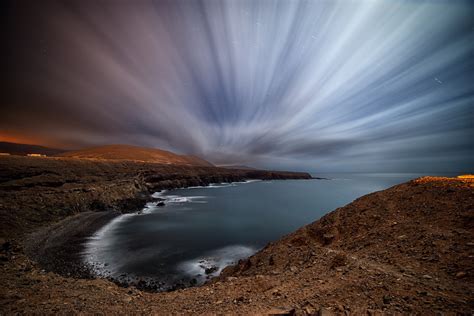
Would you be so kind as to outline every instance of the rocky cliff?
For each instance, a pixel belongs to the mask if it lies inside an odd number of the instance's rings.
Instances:
[[[153,192],[169,189],[223,182],[242,181],[248,179],[311,179],[310,175],[306,173],[257,170],[231,170],[222,168],[175,165],[127,161],[96,161],[87,159],[4,156],[0,159],[0,238],[10,237],[20,235],[44,224],[59,220],[71,215],[89,211],[103,211],[132,212],[140,210]]]

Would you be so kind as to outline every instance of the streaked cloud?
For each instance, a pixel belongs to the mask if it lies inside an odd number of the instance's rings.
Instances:
[[[14,86],[1,110],[0,130],[19,131],[24,135],[40,135],[47,141],[78,146],[112,143],[125,143],[165,148],[200,155],[218,163],[250,163],[264,167],[308,167],[317,170],[468,171],[474,167],[473,84],[473,5],[467,1],[269,1],[143,1],[122,1],[41,2],[26,8],[24,4],[13,5],[10,11],[10,62],[7,66],[8,86]]]

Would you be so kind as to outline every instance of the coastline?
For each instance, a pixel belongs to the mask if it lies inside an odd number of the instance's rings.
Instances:
[[[85,263],[82,256],[86,248],[86,241],[119,217],[126,214],[141,213],[147,201],[162,201],[161,195],[155,192],[148,198],[143,199],[143,207],[139,211],[135,207],[131,212],[125,209],[120,212],[116,211],[104,211],[96,212],[92,211],[81,213],[68,217],[39,229],[25,236],[22,243],[27,256],[38,263],[46,272],[53,272],[66,277],[89,279],[95,279],[97,278],[109,280],[120,286],[127,287],[131,285],[137,286],[139,289],[152,292],[159,292],[171,290],[169,289],[162,289],[154,283],[142,282],[138,285],[129,283],[124,279],[117,279],[99,276],[94,273],[92,268]],[[258,181],[262,181],[259,179],[249,179],[244,181],[234,182],[211,183],[198,188],[211,187],[216,184],[230,184],[237,183],[241,184]],[[180,282],[173,285],[170,289],[176,290],[176,289],[196,286],[192,284],[185,285]],[[328,180],[324,178],[312,178],[315,180]],[[184,188],[196,188],[196,186],[182,187]]]
[[[45,272],[34,262],[28,259],[20,248],[4,242],[2,246],[0,265],[0,309],[4,314],[19,313],[74,314],[78,313],[177,314],[289,314],[299,315],[328,314],[423,314],[427,313],[470,314],[474,309],[471,299],[474,286],[474,269],[471,258],[473,246],[472,211],[474,204],[474,183],[470,180],[424,177],[385,190],[366,195],[345,206],[332,211],[322,218],[268,245],[246,260],[242,260],[238,265],[226,268],[220,276],[201,286],[168,292],[150,293],[138,290],[134,287],[124,288],[104,279],[81,279]]]
[[[68,217],[60,221],[42,228],[26,236],[23,242],[24,249],[27,256],[38,263],[41,268],[48,272],[54,272],[60,275],[68,277],[89,279],[96,278],[91,271],[83,262],[81,255],[85,248],[84,243],[89,238],[115,218],[121,215],[121,213],[112,211],[105,211],[103,212],[87,212]]]
[[[96,277],[81,259],[85,241],[114,218],[122,214],[140,212],[147,202],[160,199],[151,197],[153,193],[164,190],[197,186],[208,186],[214,183],[229,183],[260,179],[282,180],[287,179],[313,179],[308,173],[258,170],[238,170],[209,167],[174,166],[126,161],[93,161],[85,159],[57,158],[31,158],[16,156],[0,157],[0,197],[3,201],[0,205],[0,239],[13,244],[39,265],[42,270],[53,272],[66,277],[83,278],[88,279]]]
[[[165,189],[173,189],[194,186],[206,186],[213,183],[242,181],[252,179],[273,180],[296,179],[312,179],[310,174],[302,172],[288,172],[282,171],[226,169],[214,167],[200,167],[181,165],[165,165],[150,163],[127,161],[100,161],[70,158],[50,158],[11,156],[0,157],[0,234],[0,238],[19,238],[41,227],[79,213],[91,211],[115,211],[123,213],[140,211],[153,193]]]
[[[119,162],[98,162],[58,159],[13,158],[0,158],[0,299],[0,309],[3,314],[24,313],[69,314],[73,313],[184,314],[286,314],[309,315],[319,312],[370,314],[386,312],[390,314],[436,312],[468,313],[474,310],[471,300],[474,287],[472,257],[474,190],[472,179],[441,178],[425,177],[367,195],[329,213],[317,221],[269,244],[248,259],[223,270],[220,276],[201,286],[156,293],[142,291],[133,286],[122,287],[106,279],[88,278],[81,266],[70,262],[76,260],[83,238],[91,235],[117,215],[140,210],[153,192],[187,186],[200,186],[215,182],[233,182],[257,177],[309,179],[310,175],[302,173],[281,173],[262,171],[222,170],[218,168],[195,168]],[[44,265],[68,266],[58,273],[45,271]],[[37,251],[36,257],[28,258],[29,251]],[[60,249],[63,242],[68,242],[67,248]],[[23,246],[27,239],[31,244]]]

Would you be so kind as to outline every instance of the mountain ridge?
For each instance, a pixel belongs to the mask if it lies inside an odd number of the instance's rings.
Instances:
[[[54,148],[38,145],[27,144],[8,142],[0,141],[0,153],[6,153],[14,155],[40,154],[51,156],[52,155],[56,155],[65,152],[66,150]]]
[[[157,148],[152,148],[130,145],[120,144],[116,144],[88,147],[76,150],[68,150],[52,148],[44,146],[6,142],[0,142],[0,153],[5,153],[15,155],[25,156],[29,154],[38,154],[57,157],[87,159],[114,160],[123,160],[147,162],[182,165],[200,166],[215,167],[215,165],[200,157],[193,155],[180,155],[173,152]]]
[[[115,160],[124,160],[148,162],[167,164],[205,166],[214,167],[213,164],[199,157],[188,155],[179,155],[170,151],[154,148],[141,147],[132,145],[116,144],[92,147],[73,151],[69,151],[59,154],[60,157],[81,158]]]

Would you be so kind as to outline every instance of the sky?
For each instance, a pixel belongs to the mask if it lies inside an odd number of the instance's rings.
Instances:
[[[208,1],[177,0],[169,1],[20,1],[2,1],[2,87],[2,103],[0,113],[0,140],[37,144],[71,149],[108,144],[128,144],[166,149],[181,153],[197,155],[218,164],[245,164],[258,167],[314,171],[389,172],[474,172],[474,46],[474,1],[363,0],[359,1],[214,0]]]

